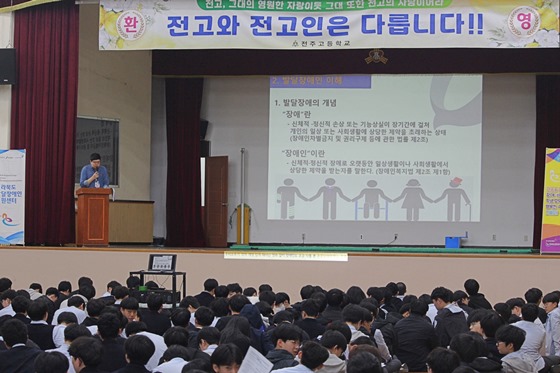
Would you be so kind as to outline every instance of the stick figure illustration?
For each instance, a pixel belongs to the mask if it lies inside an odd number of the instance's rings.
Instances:
[[[295,203],[295,198],[296,196],[305,201],[309,201],[306,197],[302,195],[298,187],[293,186],[294,180],[290,178],[286,178],[284,181],[284,186],[280,186],[277,190],[277,203],[280,203],[281,207],[281,219],[294,219],[295,215],[294,207]]]
[[[352,199],[353,202],[357,201],[364,196],[363,215],[365,219],[369,218],[370,212],[373,208],[374,218],[379,218],[380,210],[379,197],[385,200],[388,202],[392,202],[392,200],[386,196],[380,188],[376,188],[377,184],[376,180],[369,180],[367,183],[368,188],[364,188],[359,195]]]
[[[325,179],[325,186],[320,187],[317,193],[313,196],[309,198],[309,201],[312,201],[316,199],[321,195],[323,195],[323,219],[326,220],[330,218],[332,220],[336,219],[337,196],[339,196],[346,201],[351,202],[350,198],[346,197],[340,188],[334,185],[336,181],[332,178]]]
[[[461,200],[464,199],[466,206],[470,206],[470,200],[467,195],[465,191],[461,188],[459,188],[462,182],[462,178],[456,177],[451,180],[449,184],[450,188],[445,189],[440,197],[434,200],[434,204],[435,203],[439,202],[447,197],[448,206],[447,209],[447,222],[456,221],[461,221]]]
[[[400,196],[394,199],[393,202],[396,202],[404,198],[403,203],[401,207],[407,211],[407,221],[419,221],[419,210],[424,208],[422,198],[428,202],[433,203],[433,200],[426,196],[423,190],[420,186],[420,182],[416,179],[410,179],[406,185],[407,186],[403,191]]]

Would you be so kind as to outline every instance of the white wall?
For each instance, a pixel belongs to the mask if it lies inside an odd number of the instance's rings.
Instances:
[[[331,244],[360,244],[383,245],[392,240],[394,233],[398,233],[400,239],[393,245],[444,245],[444,236],[460,236],[469,231],[469,238],[464,244],[468,246],[487,246],[528,247],[532,245],[533,220],[533,181],[536,108],[535,103],[535,75],[486,75],[484,79],[482,173],[482,211],[480,223],[332,222],[315,221],[270,221],[266,219],[267,166],[268,156],[268,77],[213,77],[205,79],[202,117],[210,122],[207,138],[211,141],[212,155],[228,155],[230,160],[229,198],[230,214],[239,202],[240,168],[240,151],[241,147],[247,148],[246,178],[247,202],[253,209],[250,239],[251,243],[301,243],[302,232],[306,234],[306,243]],[[234,224],[228,236],[228,242],[235,242],[236,229]],[[154,91],[154,96],[162,93]],[[360,240],[361,233],[365,239]]]

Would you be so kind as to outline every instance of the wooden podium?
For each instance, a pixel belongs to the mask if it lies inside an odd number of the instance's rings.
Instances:
[[[109,242],[109,196],[113,190],[106,188],[80,188],[75,192],[78,197],[77,220],[77,235],[76,240],[77,246],[108,246]]]

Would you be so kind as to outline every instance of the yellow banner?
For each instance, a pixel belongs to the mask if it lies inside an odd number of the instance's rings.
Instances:
[[[541,239],[541,253],[560,253],[560,148],[546,148],[546,158],[543,203],[542,228]]]

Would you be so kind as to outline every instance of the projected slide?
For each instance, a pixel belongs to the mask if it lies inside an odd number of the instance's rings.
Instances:
[[[268,182],[268,219],[287,220],[363,221],[480,222],[482,103],[482,76],[420,75],[354,76],[275,76],[270,78],[270,110]]]

